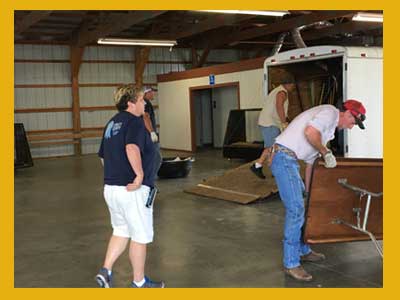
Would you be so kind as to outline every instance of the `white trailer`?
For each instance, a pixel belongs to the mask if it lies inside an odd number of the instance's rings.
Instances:
[[[359,130],[357,127],[351,130],[345,130],[340,136],[344,157],[363,158],[383,158],[383,52],[382,48],[376,47],[352,47],[330,46],[317,46],[304,48],[283,52],[267,58],[264,63],[264,94],[267,95],[273,80],[271,70],[276,67],[283,68],[290,70],[296,70],[297,74],[296,78],[301,77],[301,72],[307,70],[307,63],[317,63],[335,65],[341,73],[340,79],[341,87],[339,102],[348,99],[356,99],[361,101],[366,108],[366,113],[365,130]]]

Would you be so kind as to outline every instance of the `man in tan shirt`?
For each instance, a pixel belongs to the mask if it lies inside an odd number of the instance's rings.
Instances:
[[[289,102],[287,93],[293,91],[296,86],[294,79],[287,79],[282,81],[280,85],[271,91],[266,98],[264,104],[262,111],[260,113],[258,122],[264,141],[264,150],[258,159],[250,168],[253,173],[260,178],[265,179],[265,176],[262,170],[263,164],[270,154],[271,148],[275,141],[275,138],[286,128],[288,124],[286,120]]]

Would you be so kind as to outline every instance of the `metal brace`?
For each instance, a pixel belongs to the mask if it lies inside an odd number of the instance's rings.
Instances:
[[[382,196],[383,192],[378,193],[374,193],[349,184],[348,185],[346,177],[338,179],[338,183],[344,187],[351,190],[360,196],[360,200],[367,195],[367,200],[365,208],[364,218],[361,226],[360,222],[360,218],[361,208],[353,208],[353,210],[356,214],[357,218],[357,225],[351,224],[341,219],[334,219],[333,223],[345,225],[353,229],[368,235],[375,246],[382,259],[383,257],[383,250],[381,245],[377,241],[375,237],[371,232],[367,230],[367,225],[371,200],[373,196],[377,198]]]

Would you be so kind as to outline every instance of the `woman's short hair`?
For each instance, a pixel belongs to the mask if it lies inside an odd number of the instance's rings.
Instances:
[[[118,110],[119,111],[123,111],[127,109],[128,107],[128,102],[136,103],[139,97],[143,94],[142,90],[137,88],[133,85],[131,84],[127,84],[129,85],[125,85],[118,87],[114,93],[114,102]]]

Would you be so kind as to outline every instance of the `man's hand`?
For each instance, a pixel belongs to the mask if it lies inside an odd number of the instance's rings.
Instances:
[[[133,182],[127,185],[126,188],[129,191],[133,191],[139,189],[141,187],[143,178],[139,176],[136,176],[136,177]]]
[[[325,162],[325,167],[328,168],[332,168],[336,167],[337,164],[335,156],[334,156],[330,150],[327,150],[329,151],[324,154],[326,155],[323,155],[323,158]]]
[[[153,143],[157,143],[158,141],[158,134],[157,136],[156,132],[152,131],[151,134],[151,139]]]
[[[281,133],[283,131],[288,127],[289,123],[288,122],[284,122],[282,123],[281,124]]]

